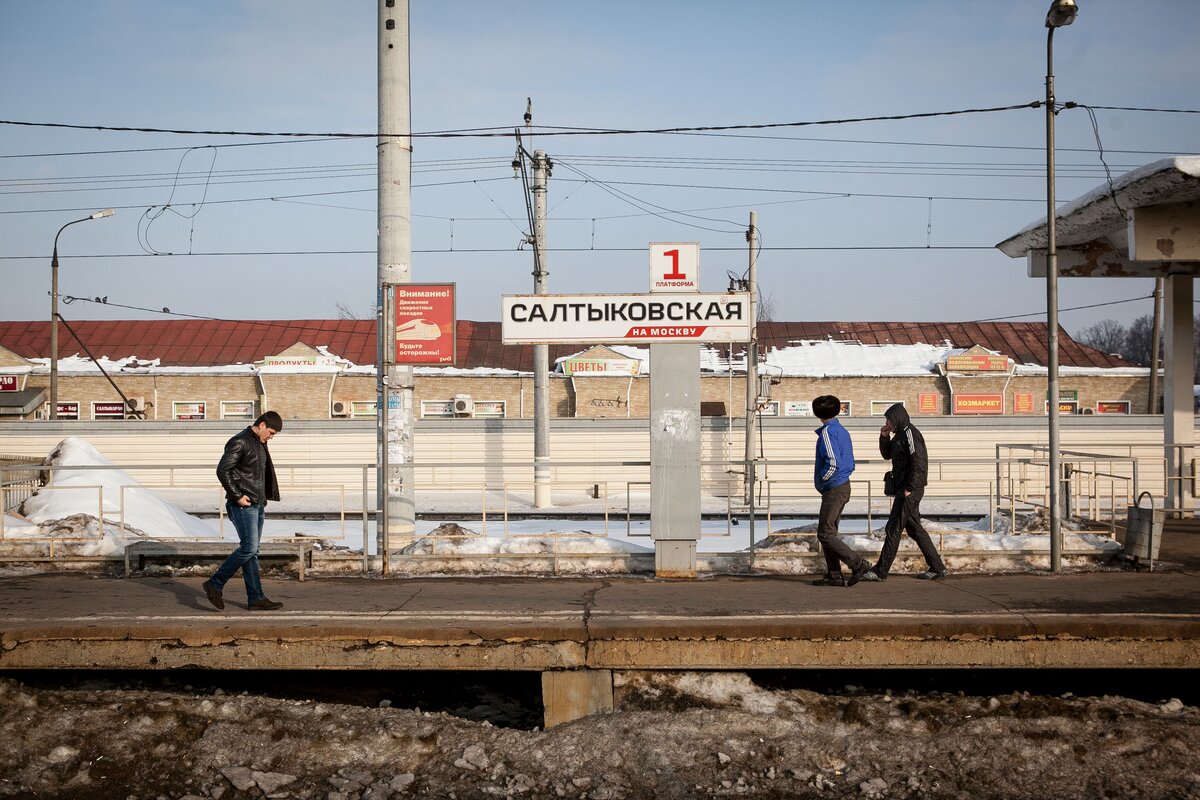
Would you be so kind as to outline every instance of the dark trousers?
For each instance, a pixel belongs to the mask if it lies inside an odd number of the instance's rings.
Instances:
[[[918,489],[905,497],[903,490],[894,497],[890,515],[885,527],[885,540],[875,570],[881,578],[886,578],[897,553],[901,534],[905,530],[917,545],[931,570],[944,571],[945,567],[928,533],[921,524],[919,506],[924,493],[924,489]]]
[[[847,545],[838,534],[838,529],[842,512],[851,496],[851,486],[848,482],[832,488],[822,493],[822,501],[819,512],[817,534],[827,566],[827,571],[833,575],[841,572],[840,561],[845,563],[855,572],[865,563],[864,559]]]

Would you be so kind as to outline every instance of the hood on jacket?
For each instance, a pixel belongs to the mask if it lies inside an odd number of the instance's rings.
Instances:
[[[908,413],[902,403],[895,403],[886,410],[884,416],[891,424],[893,430],[898,432],[902,430],[910,424],[910,418]]]

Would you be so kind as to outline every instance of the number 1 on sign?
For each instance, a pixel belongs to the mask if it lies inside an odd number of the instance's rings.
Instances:
[[[686,279],[686,275],[679,272],[679,249],[663,251],[663,255],[670,258],[672,263],[671,271],[663,275],[663,280],[679,280]]]

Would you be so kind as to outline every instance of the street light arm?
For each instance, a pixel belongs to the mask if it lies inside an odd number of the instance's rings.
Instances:
[[[52,250],[51,281],[50,381],[50,419],[57,420],[58,382],[58,324],[59,320],[58,307],[58,269],[59,265],[57,248],[59,237],[66,228],[77,223],[114,216],[115,211],[111,208],[98,211],[86,217],[68,222],[59,229],[55,236]]]

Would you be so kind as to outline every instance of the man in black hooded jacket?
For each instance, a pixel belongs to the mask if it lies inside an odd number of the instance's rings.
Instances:
[[[908,414],[902,403],[895,403],[884,412],[886,421],[880,432],[879,447],[882,457],[892,461],[892,483],[895,489],[891,511],[885,529],[885,541],[878,561],[873,570],[881,580],[886,579],[897,553],[901,532],[905,529],[918,546],[928,565],[928,570],[917,575],[918,579],[929,580],[940,579],[946,575],[946,568],[928,533],[921,524],[920,505],[928,479],[928,455],[924,439],[920,431],[912,425]]]

